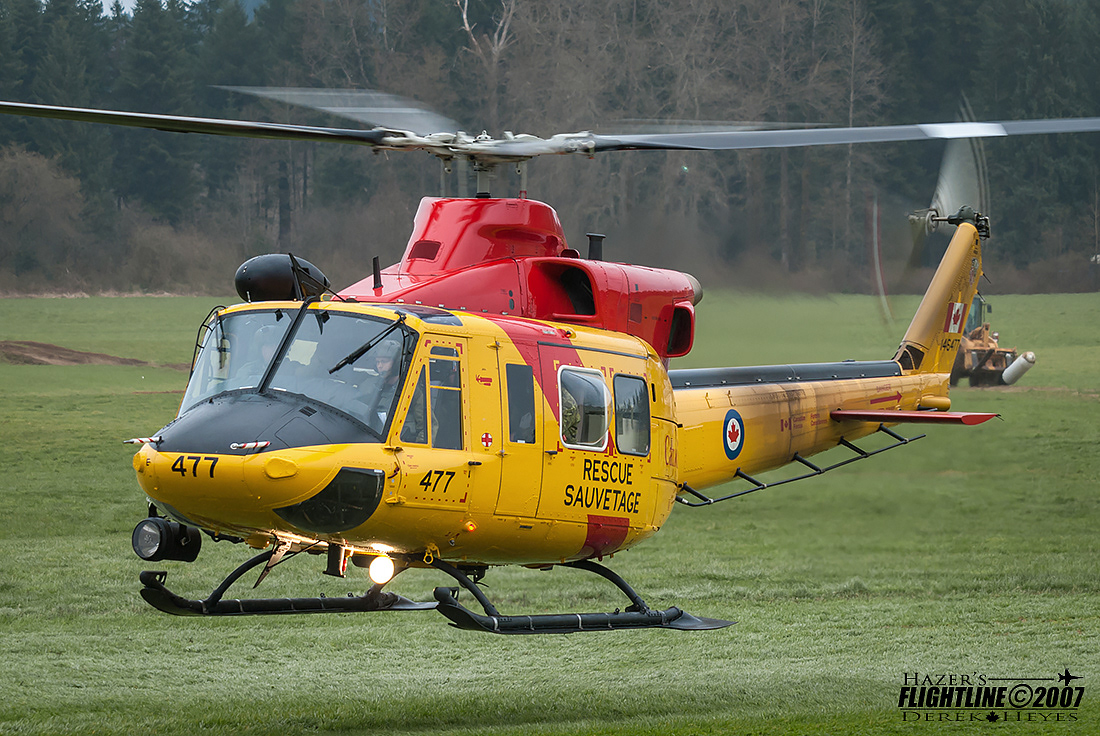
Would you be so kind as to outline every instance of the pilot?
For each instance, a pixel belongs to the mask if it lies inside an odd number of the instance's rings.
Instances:
[[[374,347],[369,355],[373,361],[373,367],[368,367],[367,371],[370,377],[363,385],[366,402],[371,408],[369,424],[377,430],[384,426],[396,395],[400,387],[400,361],[401,347],[399,339],[388,339]]]
[[[234,370],[230,380],[234,386],[243,388],[257,386],[262,378],[277,348],[280,335],[273,324],[262,327],[255,332],[250,341],[252,346],[238,345],[236,349],[243,350],[249,346],[253,355],[251,360]]]

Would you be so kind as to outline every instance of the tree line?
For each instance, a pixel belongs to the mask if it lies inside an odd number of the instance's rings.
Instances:
[[[964,96],[981,120],[1100,115],[1097,3],[1068,0],[683,0],[271,0],[243,5],[237,0],[138,0],[129,13],[116,1],[106,13],[98,0],[0,0],[0,99],[197,116],[347,126],[317,113],[226,91],[219,86],[372,88],[417,99],[480,133],[622,132],[650,121],[846,126],[952,121]],[[299,252],[330,273],[358,277],[375,254],[392,262],[402,253],[418,198],[439,193],[440,165],[425,154],[375,155],[358,147],[218,138],[7,116],[0,118],[0,290],[117,289],[226,292],[232,267],[248,256],[275,250]],[[615,259],[726,274],[764,268],[791,285],[825,280],[829,288],[866,289],[869,201],[886,202],[888,219],[902,224],[904,211],[929,204],[942,147],[915,143],[723,153],[629,153],[531,162],[529,191],[557,208],[574,246],[588,229],[609,233],[607,255]],[[988,253],[1005,264],[1071,289],[1100,248],[1100,181],[1095,134],[989,141],[993,237]],[[886,232],[888,255],[904,263],[908,239],[903,224]],[[515,196],[519,181],[509,175],[494,184],[494,194]]]

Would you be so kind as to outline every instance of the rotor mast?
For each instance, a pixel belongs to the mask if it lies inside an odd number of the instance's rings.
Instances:
[[[491,198],[493,180],[498,178],[500,162],[487,162],[477,156],[458,154],[449,156],[440,155],[440,173],[439,196],[445,198],[451,196],[449,182],[451,175],[457,173],[457,185],[456,189],[458,198],[468,198],[468,170],[472,166],[476,179],[475,198]],[[513,161],[515,174],[519,177],[518,199],[527,199],[528,189],[527,160]]]

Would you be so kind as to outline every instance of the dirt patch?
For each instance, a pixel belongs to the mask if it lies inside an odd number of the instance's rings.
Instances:
[[[113,356],[97,353],[79,351],[55,345],[29,341],[0,341],[0,360],[11,364],[34,365],[83,365],[150,366],[155,364],[140,360]]]

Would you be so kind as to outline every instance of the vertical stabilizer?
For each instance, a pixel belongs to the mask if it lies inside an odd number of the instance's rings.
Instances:
[[[910,325],[905,334],[895,358],[906,372],[935,373],[950,373],[962,336],[969,308],[977,292],[978,281],[982,273],[980,235],[974,224],[968,221],[960,223]]]

